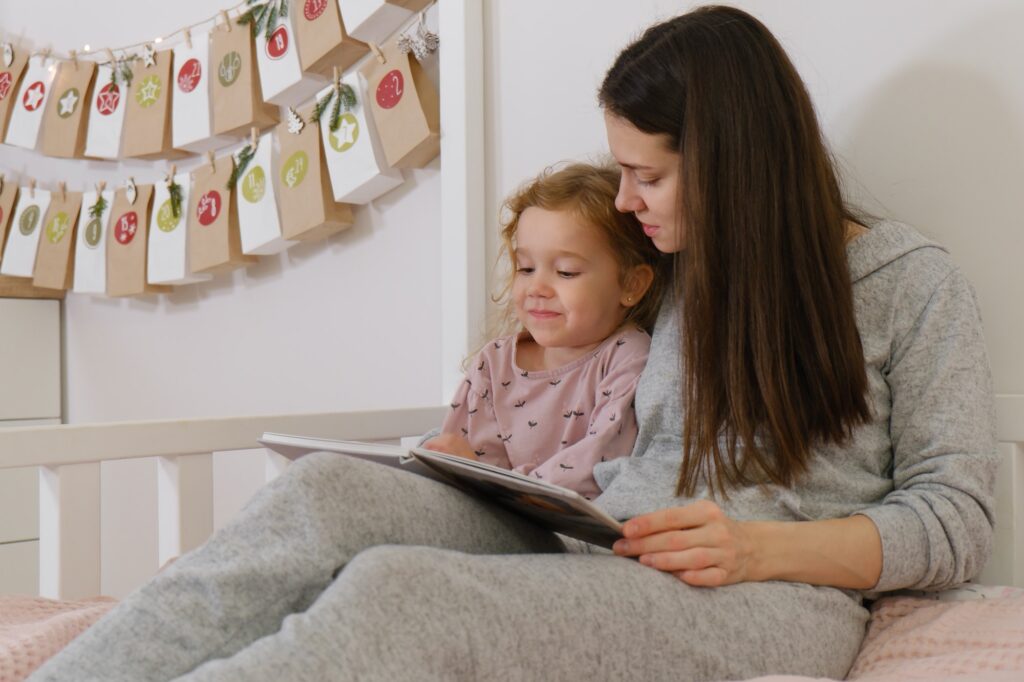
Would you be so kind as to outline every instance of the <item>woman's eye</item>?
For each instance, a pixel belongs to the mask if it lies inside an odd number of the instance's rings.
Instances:
[[[563,278],[568,279],[574,278],[580,274],[579,272],[558,271],[558,275]]]
[[[657,178],[647,180],[645,179],[637,178],[636,182],[640,186],[646,187],[654,185],[658,182]]]

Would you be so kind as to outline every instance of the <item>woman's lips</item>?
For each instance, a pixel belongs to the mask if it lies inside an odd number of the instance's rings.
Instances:
[[[646,236],[653,237],[661,228],[658,226],[646,224],[642,224],[642,228]]]

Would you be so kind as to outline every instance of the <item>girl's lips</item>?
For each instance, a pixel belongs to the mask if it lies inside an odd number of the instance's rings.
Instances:
[[[655,233],[659,231],[660,227],[658,226],[650,225],[646,224],[642,224],[642,228],[646,236],[653,237]]]
[[[558,316],[558,313],[552,311],[540,310],[532,310],[528,313],[533,317],[541,319],[549,319]]]

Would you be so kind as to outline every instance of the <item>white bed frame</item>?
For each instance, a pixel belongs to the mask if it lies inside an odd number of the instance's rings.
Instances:
[[[250,449],[250,456],[263,457],[265,481],[279,474],[287,460],[253,447],[263,430],[365,440],[391,440],[424,432],[441,421],[444,406],[383,411],[311,414],[12,428],[0,431],[0,469],[38,465],[40,498],[39,591],[41,596],[70,599],[101,594],[101,558],[112,556],[104,551],[104,543],[115,542],[122,546],[155,538],[159,556],[148,562],[147,573],[136,574],[140,582],[166,561],[201,544],[213,530],[214,453]],[[1024,395],[997,396],[1000,448],[1003,459],[997,483],[998,509],[995,552],[979,582],[1024,587]],[[156,489],[135,497],[157,507],[137,516],[155,519],[155,527],[137,529],[141,538],[102,536],[101,506],[104,494],[120,494],[101,485],[101,463],[150,457],[144,465],[156,468]]]

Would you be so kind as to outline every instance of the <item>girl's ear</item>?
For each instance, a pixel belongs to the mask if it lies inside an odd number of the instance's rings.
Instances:
[[[625,307],[629,308],[638,304],[647,292],[653,282],[654,274],[653,268],[650,265],[645,264],[632,267],[626,274],[620,298],[620,304]]]

